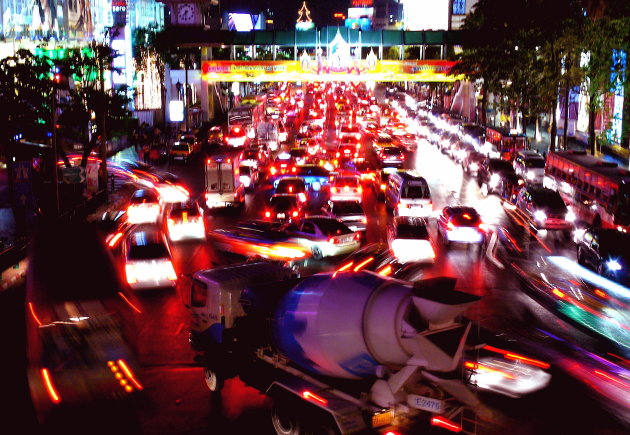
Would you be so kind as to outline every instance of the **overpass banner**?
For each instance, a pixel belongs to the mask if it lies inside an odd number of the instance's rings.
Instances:
[[[407,81],[426,82],[452,82],[463,79],[463,75],[451,75],[450,71],[457,62],[442,60],[380,60],[373,59],[355,60],[346,64],[333,63],[322,60],[314,60],[303,56],[299,61],[203,61],[202,66],[202,79],[208,82],[267,82],[334,81],[370,81],[393,82]]]

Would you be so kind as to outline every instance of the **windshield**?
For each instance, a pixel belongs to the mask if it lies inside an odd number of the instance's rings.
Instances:
[[[297,207],[297,198],[294,196],[279,196],[277,197],[272,197],[270,201],[270,206],[274,209],[280,211],[284,211],[292,209]]]
[[[326,236],[332,236],[348,234],[353,232],[344,224],[334,219],[313,219],[313,221],[320,229]]]
[[[200,216],[200,212],[199,208],[193,205],[177,204],[170,213],[170,217],[175,218],[182,218],[184,213],[186,213],[188,217],[196,217]]]
[[[403,185],[401,197],[404,198],[410,199],[429,198],[429,193],[428,186],[421,182],[414,182],[408,183]]]
[[[169,257],[167,247],[162,243],[154,243],[150,244],[136,245],[131,245],[129,252],[128,258],[131,260],[145,260],[154,259],[165,258]]]
[[[545,166],[545,160],[543,159],[527,159],[529,160],[525,160],[525,166],[528,168],[544,168]]]
[[[180,144],[175,144],[172,146],[172,150],[177,151],[189,151],[189,149],[188,145]]]
[[[335,186],[341,186],[358,187],[359,185],[359,180],[355,177],[337,177],[334,182]]]
[[[292,181],[288,182],[283,180],[278,185],[276,189],[276,193],[279,194],[283,193],[286,194],[296,194],[301,192],[305,192],[305,186],[303,181]]]
[[[512,165],[508,162],[504,160],[495,159],[491,159],[489,163],[489,167],[491,171],[513,171],[513,169]]]
[[[417,225],[399,224],[397,228],[397,239],[428,239],[428,232],[426,227],[421,225]]]
[[[303,167],[303,166],[297,168],[297,174],[300,175],[304,175],[319,176],[328,177],[329,175],[329,171],[322,167],[317,166],[309,167]]]
[[[337,215],[360,214],[365,214],[360,204],[356,201],[342,201],[340,202],[334,202],[332,208],[333,214]]]
[[[401,153],[401,150],[397,148],[393,147],[389,147],[391,148],[384,148],[383,151],[384,154],[392,155],[396,155]]]
[[[549,208],[553,210],[558,210],[558,211],[566,209],[566,206],[563,201],[559,193],[555,191],[549,190],[541,190],[533,194],[534,198],[534,202],[539,206]]]

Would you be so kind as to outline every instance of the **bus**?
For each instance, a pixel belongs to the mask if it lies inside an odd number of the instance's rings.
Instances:
[[[619,167],[613,162],[606,161],[588,154],[584,151],[572,150],[549,153],[547,157],[545,172],[544,185],[559,192],[566,204],[570,206],[578,219],[596,227],[615,228],[626,233],[630,226],[630,171]]]
[[[239,126],[243,128],[247,131],[247,135],[250,139],[255,137],[256,129],[259,123],[263,121],[265,117],[264,104],[260,102],[253,102],[253,101],[248,104],[241,104],[234,107],[228,112],[228,130],[231,131],[233,127]]]
[[[525,134],[517,133],[505,128],[486,127],[485,138],[485,142],[481,147],[480,151],[492,158],[500,158],[509,161],[513,161],[518,152],[529,149],[529,145],[528,140]]]

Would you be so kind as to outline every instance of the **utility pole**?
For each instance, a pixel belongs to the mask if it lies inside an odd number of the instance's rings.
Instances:
[[[189,131],[189,98],[188,94],[189,90],[188,69],[189,53],[186,53],[184,58],[185,80],[184,96],[184,100],[185,108],[184,106],[185,116],[185,123],[186,133],[190,132]]]
[[[54,206],[53,213],[54,218],[58,218],[60,213],[59,178],[59,173],[58,175],[59,168],[57,164],[58,149],[57,132],[57,108],[58,90],[57,83],[53,81],[52,100],[51,106],[52,110],[52,137],[53,159]]]
[[[99,71],[99,77],[101,94],[100,96],[102,104],[101,129],[100,156],[101,158],[99,178],[103,180],[105,204],[108,202],[108,190],[107,153],[106,128],[106,104],[105,87],[103,57],[98,51],[98,46],[94,44],[95,55],[97,56]]]

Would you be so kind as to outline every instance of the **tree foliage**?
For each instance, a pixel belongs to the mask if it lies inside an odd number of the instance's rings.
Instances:
[[[602,2],[591,0],[514,0],[507,2],[500,0],[480,0],[466,19],[464,28],[469,31],[470,39],[465,45],[458,70],[473,80],[482,80],[485,90],[505,97],[508,107],[518,109],[526,117],[545,112],[552,112],[552,142],[555,138],[555,109],[559,93],[575,86],[586,84],[595,110],[610,81],[611,55],[613,48],[627,47],[630,36],[627,30],[629,2],[613,0]],[[591,61],[585,65],[583,53],[590,53]],[[615,19],[608,17],[613,9],[617,15]]]

